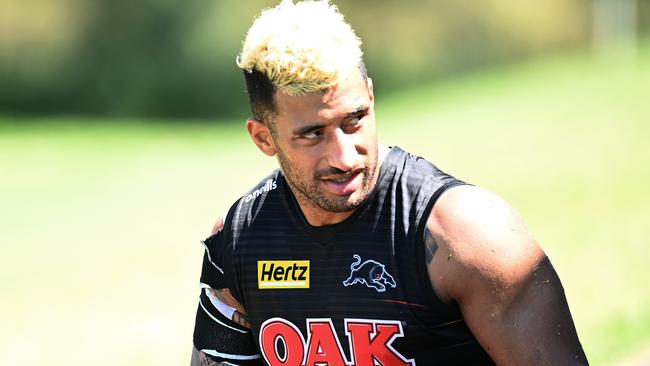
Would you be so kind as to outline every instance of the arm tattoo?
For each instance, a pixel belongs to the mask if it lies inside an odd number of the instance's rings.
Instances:
[[[222,289],[210,289],[210,292],[220,301],[225,304],[231,305],[230,304],[230,303],[226,297]]]
[[[243,309],[238,303],[234,304],[237,301],[228,293],[226,289],[208,289],[217,299],[223,303],[235,308],[236,309],[233,315],[231,320],[240,325],[246,328],[250,329],[251,327],[249,319]]]
[[[232,320],[237,323],[249,329],[251,328],[251,325],[248,318],[246,314],[240,313],[240,312],[236,310],[233,314]]]
[[[425,259],[427,264],[430,264],[433,259],[434,255],[438,248],[438,246],[431,232],[428,228],[425,228],[424,236],[425,254]]]

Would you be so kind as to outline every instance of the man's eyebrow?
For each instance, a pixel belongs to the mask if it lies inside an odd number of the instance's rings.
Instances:
[[[326,124],[315,122],[313,123],[309,123],[304,126],[298,128],[292,131],[294,135],[299,136],[305,135],[315,131],[326,127]],[[368,105],[358,105],[353,111],[346,114],[344,118],[349,118],[354,117],[361,113],[367,113],[370,108]]]
[[[305,135],[317,130],[324,128],[326,125],[322,123],[311,123],[304,126],[298,128],[293,131],[293,134],[298,136]]]
[[[359,105],[351,112],[346,114],[346,118],[354,117],[355,116],[361,113],[366,113],[369,111],[370,107],[366,105]]]

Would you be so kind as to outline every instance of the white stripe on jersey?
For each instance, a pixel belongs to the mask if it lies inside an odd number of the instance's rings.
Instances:
[[[208,257],[209,261],[217,270],[223,274],[224,274],[224,271],[217,265],[212,261],[210,254],[210,252],[206,244],[202,241],[201,242],[201,243],[204,247]]]
[[[216,322],[223,326],[241,333],[250,333],[247,331],[241,330],[224,323],[211,314],[206,308],[202,302],[199,298],[199,303],[204,312],[209,316]]]
[[[220,301],[213,293],[209,291],[209,287],[205,288],[202,283],[201,285],[213,306],[223,315],[227,318],[231,320],[236,309]]]
[[[260,355],[259,354],[253,355],[246,355],[228,354],[219,352],[215,350],[204,349],[200,350],[200,351],[206,354],[216,357],[227,358],[237,360],[248,360],[259,359]]]

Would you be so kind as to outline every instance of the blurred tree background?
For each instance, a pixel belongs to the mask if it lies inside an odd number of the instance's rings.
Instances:
[[[274,5],[276,1],[260,0],[238,1],[232,0],[204,1],[141,0],[136,2],[124,0],[4,0],[0,9],[0,113],[20,116],[51,115],[117,116],[165,118],[206,118],[242,116],[248,113],[241,75],[234,62],[247,28],[260,9]],[[532,3],[518,0],[468,0],[446,1],[420,0],[402,1],[356,0],[336,2],[363,40],[368,66],[380,94],[396,91],[417,81],[436,80],[488,66],[512,62],[563,49],[589,49],[618,36],[631,37],[650,32],[650,2],[642,0],[552,0]]]
[[[262,8],[274,6],[280,0],[136,0],[0,0],[0,307],[0,365],[179,365],[189,360],[204,236],[215,218],[278,164],[255,150],[241,122],[249,113],[242,77],[234,62],[247,28]],[[431,160],[447,172],[501,195],[521,212],[560,273],[580,336],[592,365],[650,365],[650,303],[648,249],[650,167],[650,0],[409,0],[334,0],[363,40],[368,67],[375,84],[380,139]],[[627,363],[628,358],[644,352],[637,363]]]

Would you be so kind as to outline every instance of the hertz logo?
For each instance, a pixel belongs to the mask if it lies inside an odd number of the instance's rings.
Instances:
[[[279,261],[258,261],[258,289],[283,289],[306,288],[310,287],[310,260],[281,260]]]

